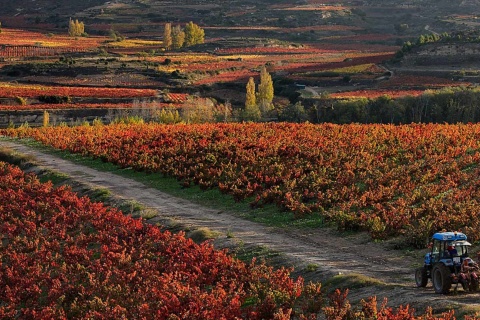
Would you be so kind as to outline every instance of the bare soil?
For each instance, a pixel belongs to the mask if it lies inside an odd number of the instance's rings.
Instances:
[[[409,304],[419,312],[423,312],[427,306],[432,306],[437,313],[453,308],[463,311],[480,309],[479,299],[480,293],[466,293],[460,288],[447,295],[435,294],[430,283],[426,288],[416,288],[414,278],[414,269],[423,263],[422,256],[426,251],[394,250],[388,242],[373,242],[367,234],[360,233],[350,234],[339,234],[336,230],[327,228],[315,229],[296,228],[282,229],[269,227],[242,219],[234,212],[225,212],[203,207],[197,204],[177,198],[146,186],[138,182],[110,173],[98,171],[31,148],[21,144],[0,140],[0,147],[6,147],[26,155],[33,156],[38,170],[49,170],[68,175],[76,183],[93,188],[109,189],[119,199],[137,201],[151,210],[156,210],[159,214],[147,222],[163,225],[167,227],[188,230],[207,228],[219,234],[213,244],[218,248],[227,248],[232,251],[247,247],[252,248],[261,247],[275,253],[276,258],[269,261],[277,267],[281,265],[296,268],[292,275],[304,277],[306,281],[319,281],[325,284],[331,283],[330,289],[334,289],[338,282],[332,282],[332,277],[344,279],[343,285],[348,286],[348,279],[368,279],[367,283],[364,287],[355,282],[349,282],[353,288],[348,296],[353,303],[376,295],[379,302],[386,296],[389,307]]]

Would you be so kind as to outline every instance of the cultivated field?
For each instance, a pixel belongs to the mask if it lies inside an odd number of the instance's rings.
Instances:
[[[367,0],[223,1],[86,0],[81,2],[0,0],[0,143],[49,160],[43,162],[60,163],[60,159],[6,140],[17,139],[61,156],[90,163],[98,180],[122,181],[106,187],[105,195],[125,184],[124,192],[146,186],[126,187],[133,181],[107,177],[100,167],[110,170],[194,201],[186,212],[199,211],[197,221],[213,219],[201,239],[190,240],[179,228],[191,235],[187,217],[169,230],[147,223],[149,212],[139,220],[128,216],[128,207],[119,210],[78,195],[64,186],[58,188],[3,162],[0,166],[0,288],[0,318],[63,318],[228,319],[455,319],[454,313],[468,320],[478,319],[478,294],[454,289],[451,295],[440,296],[427,289],[414,288],[414,268],[421,265],[430,234],[442,229],[465,231],[476,250],[480,239],[479,199],[480,111],[479,33],[476,14],[480,0],[462,2],[418,0],[408,2]],[[164,31],[170,24],[178,32],[191,20],[205,33],[201,43],[179,48],[168,44]],[[236,237],[228,227],[234,223],[242,234],[229,254],[204,239]],[[266,241],[283,261],[255,261],[256,251]],[[158,212],[168,218],[184,214],[180,199],[168,200],[170,212]],[[69,19],[84,23],[84,32],[69,35]],[[272,100],[266,102],[263,91],[266,72],[271,79]],[[8,150],[1,150],[2,157],[23,165],[26,160]],[[392,307],[377,302],[376,293],[388,297]],[[362,244],[372,245],[373,251],[356,256]],[[73,175],[92,169],[77,167],[62,174]],[[217,213],[211,215],[195,201],[212,206]],[[249,78],[255,83],[253,96],[247,94]],[[248,238],[247,258],[239,253]],[[247,110],[253,97],[258,112]],[[130,195],[133,202],[141,206],[142,197]],[[329,256],[319,258],[322,246]],[[148,191],[148,199],[160,196]],[[284,269],[298,264],[299,270]]]

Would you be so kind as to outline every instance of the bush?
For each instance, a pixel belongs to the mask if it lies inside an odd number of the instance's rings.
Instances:
[[[27,105],[27,102],[25,98],[17,96],[16,98],[15,96],[15,100],[17,104],[22,105],[22,106]]]
[[[67,96],[49,95],[42,95],[38,97],[38,100],[41,102],[51,104],[56,104],[69,103],[71,102],[71,98]]]

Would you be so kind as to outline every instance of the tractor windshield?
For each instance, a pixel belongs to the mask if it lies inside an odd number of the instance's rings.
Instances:
[[[465,241],[455,241],[454,243],[453,241],[453,246],[454,246],[456,250],[458,255],[461,256],[465,257],[468,256],[468,247],[472,245],[469,242]]]

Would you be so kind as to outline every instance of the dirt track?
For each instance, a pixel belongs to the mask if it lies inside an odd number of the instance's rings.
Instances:
[[[231,248],[240,243],[246,246],[264,246],[279,253],[284,264],[295,267],[296,273],[308,280],[323,281],[335,275],[361,274],[384,282],[388,286],[371,286],[351,291],[350,296],[351,301],[376,295],[379,302],[386,296],[391,306],[410,303],[416,310],[423,311],[427,305],[431,305],[435,310],[440,309],[466,306],[480,308],[480,294],[468,294],[459,289],[458,294],[440,295],[435,294],[430,284],[424,289],[416,288],[413,277],[415,264],[422,263],[418,259],[397,250],[388,250],[384,244],[372,242],[367,235],[361,234],[341,237],[333,230],[323,229],[311,230],[299,229],[279,230],[244,220],[229,212],[219,212],[166,194],[135,181],[112,174],[88,168],[33,149],[23,145],[0,140],[0,147],[8,147],[21,153],[34,156],[40,167],[66,174],[74,180],[92,187],[108,189],[115,195],[125,199],[138,201],[148,208],[157,210],[160,214],[148,222],[165,224],[178,223],[183,227],[189,229],[203,227],[219,232],[220,236],[214,241],[217,247]],[[319,266],[317,270],[309,272],[304,271],[308,264]],[[228,233],[234,237],[227,237]]]

